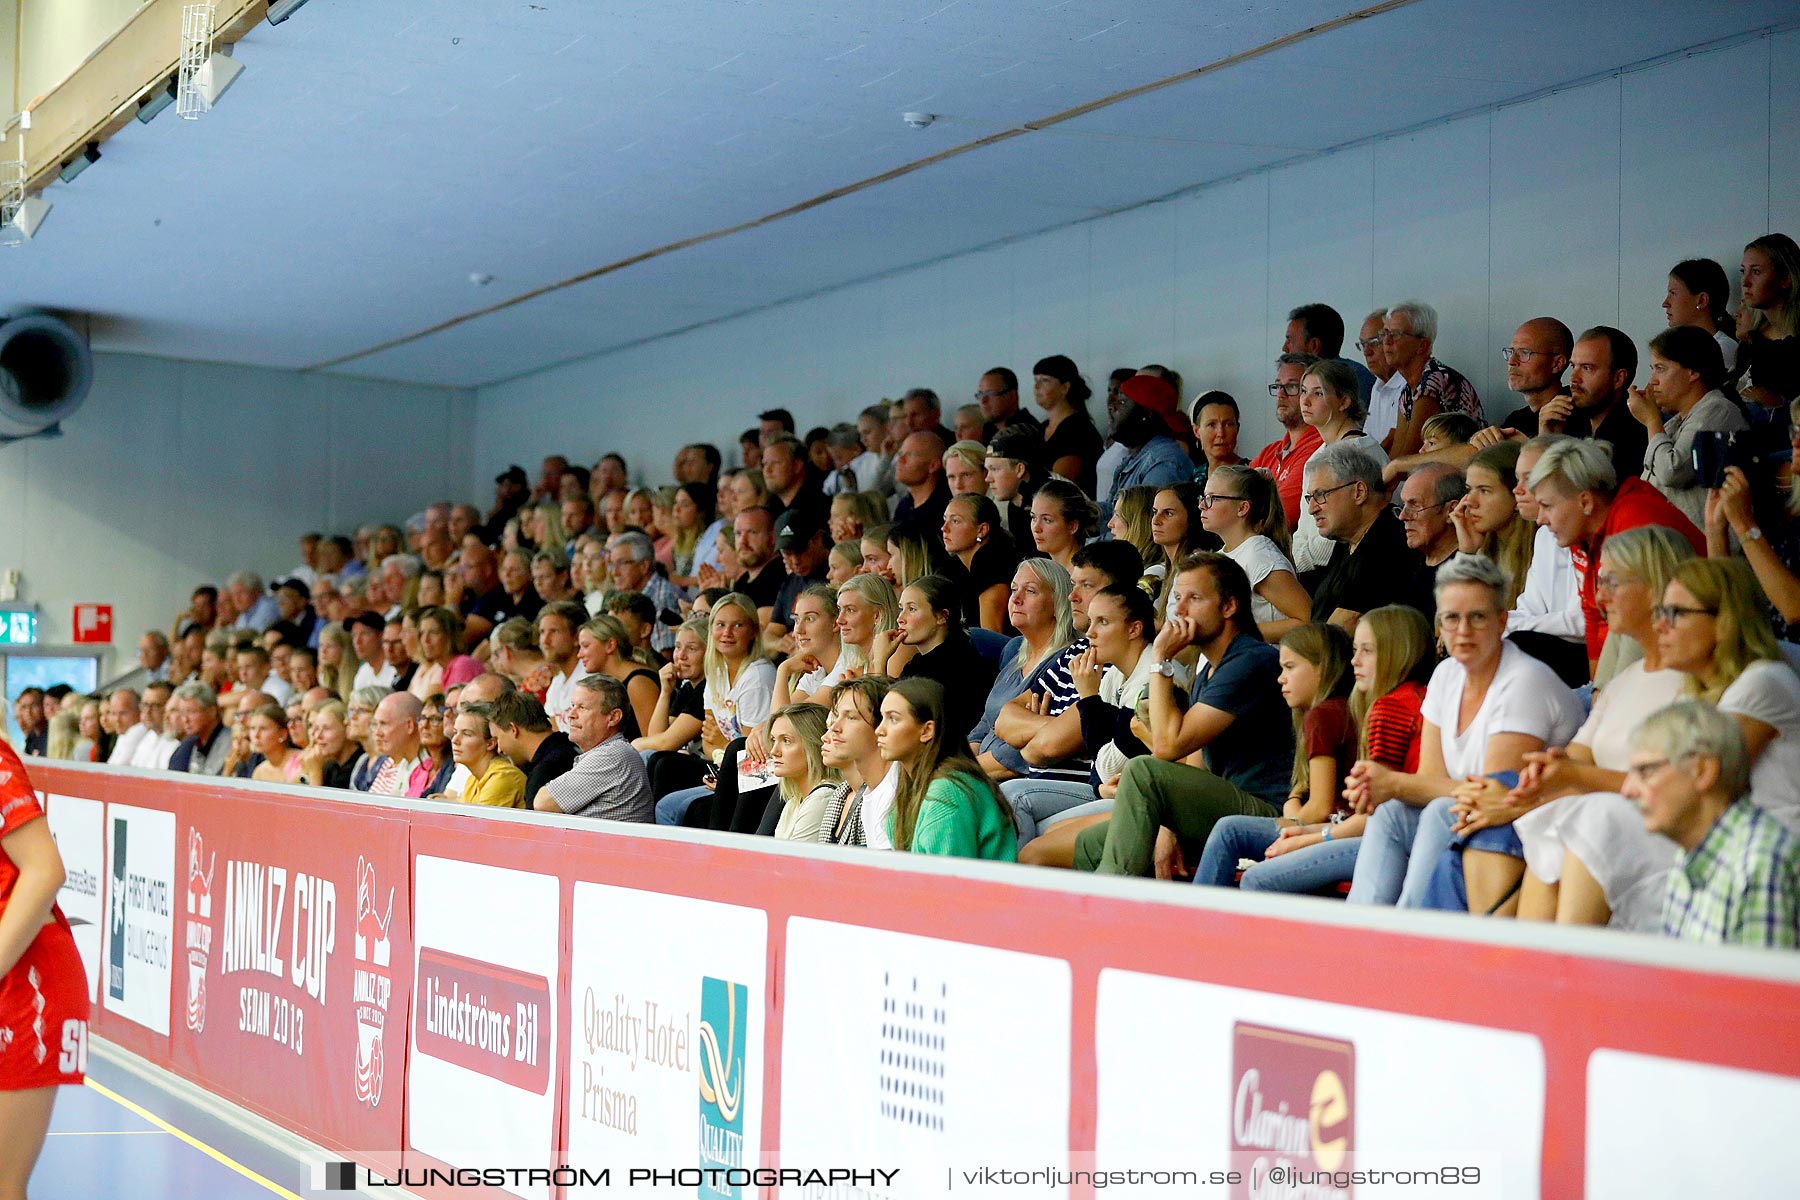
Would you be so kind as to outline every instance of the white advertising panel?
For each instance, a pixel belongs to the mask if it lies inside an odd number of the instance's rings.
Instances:
[[[1800,1112],[1800,1079],[1614,1050],[1597,1050],[1588,1058],[1585,1196],[1590,1200],[1687,1200],[1696,1197],[1777,1197],[1797,1194],[1793,1171],[1782,1148],[1793,1135]]]
[[[559,882],[555,876],[420,855],[414,859],[415,984],[408,1069],[408,1134],[411,1147],[452,1165],[475,1168],[526,1168],[550,1166],[554,1097],[552,1064],[559,983]],[[519,1195],[543,1196],[547,1188],[524,1187]]]
[[[109,871],[102,996],[106,1009],[167,1037],[171,1012],[175,861],[175,814],[119,804],[107,804],[106,861]]]
[[[98,800],[54,794],[43,796],[49,825],[65,867],[65,880],[56,900],[68,920],[88,978],[90,1003],[98,1003],[104,970],[103,944],[105,907],[102,883],[106,876],[104,803]]]
[[[1097,1167],[1108,1170],[1180,1165],[1202,1172],[1238,1172],[1238,1178],[1216,1189],[1219,1196],[1371,1200],[1452,1194],[1470,1200],[1534,1200],[1539,1195],[1545,1087],[1544,1049],[1532,1035],[1235,988],[1109,969],[1100,975],[1096,1021]],[[1110,1186],[1107,1194],[1169,1196],[1166,1188]],[[1351,1177],[1355,1171],[1392,1172],[1380,1177]]]
[[[569,1160],[576,1167],[611,1169],[610,1189],[570,1188],[568,1196],[631,1194],[630,1169],[705,1168],[697,1195],[705,1200],[739,1200],[759,1194],[734,1173],[761,1166],[768,919],[762,910],[583,882],[574,885],[571,972],[573,1027],[568,1075]]]
[[[993,1167],[1068,1167],[1071,973],[1066,960],[799,917],[788,923],[781,1070],[780,1148],[782,1169],[833,1166],[900,1171],[893,1179],[859,1184],[860,1196],[1021,1195],[1019,1189],[968,1181],[960,1172]],[[784,1188],[784,1196],[826,1195],[822,1189]]]

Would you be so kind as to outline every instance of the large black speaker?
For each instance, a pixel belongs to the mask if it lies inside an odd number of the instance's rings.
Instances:
[[[93,359],[87,344],[79,334],[62,320],[44,313],[27,313],[0,319],[0,438],[19,438],[40,434],[72,415],[85,399],[93,381]]]

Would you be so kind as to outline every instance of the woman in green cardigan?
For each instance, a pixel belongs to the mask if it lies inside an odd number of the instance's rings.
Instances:
[[[888,821],[895,850],[1016,862],[1016,830],[1010,806],[958,737],[945,731],[945,690],[936,680],[913,678],[900,681],[883,697],[877,739],[881,755],[900,771]]]

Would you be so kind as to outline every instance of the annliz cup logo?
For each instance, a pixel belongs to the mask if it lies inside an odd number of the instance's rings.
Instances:
[[[698,1068],[700,1163],[701,1168],[735,1169],[744,1167],[743,1143],[748,997],[746,985],[703,976]],[[738,1200],[742,1190],[739,1185],[704,1183],[697,1189],[700,1200]]]
[[[108,991],[112,999],[123,1001],[125,994],[125,976],[127,877],[127,842],[129,823],[124,817],[114,816],[113,821],[113,855],[111,889],[108,979]]]
[[[384,1071],[383,1037],[391,995],[391,948],[389,933],[395,889],[391,886],[384,902],[380,901],[374,864],[360,856],[357,868],[358,892],[354,945],[356,964],[353,999],[358,1035],[356,1058],[356,1094],[358,1101],[375,1108],[380,1103]]]
[[[1338,1171],[1354,1148],[1355,1049],[1351,1042],[1239,1022],[1234,1025],[1231,1120],[1231,1149],[1263,1176],[1274,1166],[1310,1171]],[[1321,1200],[1350,1200],[1351,1187],[1310,1191]],[[1233,1186],[1233,1200],[1247,1200],[1251,1195],[1248,1172],[1245,1181]]]
[[[206,977],[212,937],[212,885],[217,852],[209,859],[205,855],[203,838],[198,829],[190,828],[186,892],[187,998],[185,1020],[188,1029],[196,1033],[203,1032],[206,1018]]]

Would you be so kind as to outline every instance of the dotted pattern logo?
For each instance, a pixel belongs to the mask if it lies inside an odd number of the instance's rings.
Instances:
[[[890,972],[884,974],[881,1055],[882,1116],[900,1124],[941,1134],[944,1128],[944,1087],[948,1056],[946,1046],[948,1004],[946,983],[939,982],[934,989],[915,975],[897,978]]]

